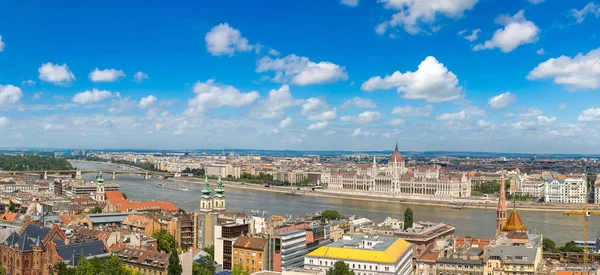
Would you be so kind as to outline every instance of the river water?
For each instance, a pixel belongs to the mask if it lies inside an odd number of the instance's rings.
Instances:
[[[344,215],[354,215],[366,217],[376,222],[380,222],[389,216],[402,219],[404,211],[408,207],[412,208],[415,221],[423,221],[442,222],[454,225],[458,236],[491,237],[495,234],[496,215],[495,210],[475,209],[453,209],[449,207],[414,205],[408,205],[397,202],[379,202],[361,201],[339,198],[328,198],[305,196],[290,196],[286,194],[257,190],[226,188],[225,196],[228,210],[250,214],[251,210],[266,211],[266,215],[290,215],[294,217],[329,209],[335,209]],[[120,184],[121,191],[127,194],[129,199],[145,201],[159,200],[171,202],[187,211],[198,211],[202,186],[198,184],[184,184],[189,188],[189,192],[158,188],[155,179],[145,180],[139,175],[117,175],[116,183]],[[566,216],[559,212],[519,211],[520,216],[530,232],[544,233],[544,237],[552,238],[559,246],[570,240],[583,240],[583,216]],[[100,169],[111,170],[120,169],[113,165],[82,162],[71,162],[76,167],[82,169]],[[589,239],[594,241],[600,230],[599,218],[592,216],[589,222]],[[96,176],[92,174],[85,174],[84,179],[91,180]],[[105,175],[105,183],[112,183],[111,175]]]

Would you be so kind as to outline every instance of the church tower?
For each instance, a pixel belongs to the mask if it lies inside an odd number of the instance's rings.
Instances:
[[[102,171],[99,171],[99,172],[96,178],[97,185],[97,189],[95,197],[96,202],[97,201],[105,201],[105,191],[104,180],[102,175]]]
[[[202,190],[201,189],[202,195],[200,202],[200,211],[203,212],[211,212],[213,209],[213,201],[211,197],[212,190],[210,189],[209,182],[206,176],[205,177],[204,186]]]
[[[497,217],[496,236],[498,236],[502,231],[507,221],[507,205],[505,193],[504,175],[503,171],[502,173],[500,187],[500,193],[497,208]]]
[[[226,209],[224,193],[225,191],[221,181],[221,177],[219,176],[216,189],[215,190],[215,196],[213,202],[214,210],[220,211],[224,211]]]

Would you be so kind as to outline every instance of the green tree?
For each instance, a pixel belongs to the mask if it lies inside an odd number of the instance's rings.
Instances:
[[[341,218],[341,216],[339,212],[335,210],[326,210],[322,212],[321,217],[322,220],[340,220]]]
[[[203,250],[205,252],[209,254],[210,256],[211,263],[213,260],[214,262],[214,245],[212,245],[208,247],[204,247]]]
[[[214,274],[216,269],[214,265],[214,261],[209,257],[211,256],[201,256],[197,262],[193,263],[193,269],[192,271],[193,275],[210,275]]]
[[[170,275],[181,275],[182,273],[182,266],[180,263],[178,255],[176,251],[172,251],[170,256],[169,259],[169,263],[167,269],[167,274]]]
[[[412,227],[414,221],[413,220],[413,212],[411,208],[407,208],[404,213],[404,230],[405,230]]]
[[[157,239],[158,252],[159,251],[170,253],[177,250],[178,244],[174,237],[171,235],[165,230],[160,229],[154,232],[152,236],[153,238]]]
[[[343,261],[337,261],[334,265],[334,266],[329,269],[326,273],[326,275],[355,275],[354,271],[350,270],[349,265],[347,264]]]
[[[571,241],[567,243],[566,242],[565,246],[562,246],[555,249],[555,252],[575,252],[579,253],[583,252],[583,248],[577,246],[575,242],[573,241]]]
[[[128,199],[127,194],[122,192],[122,196],[124,199]]]
[[[109,258],[105,259],[101,262],[101,272],[99,272],[103,275],[125,275],[126,270],[124,268],[123,270],[123,265],[119,258],[115,255],[111,255]]]
[[[11,201],[13,200],[9,200],[9,212],[16,212],[16,205]]]
[[[83,256],[81,256],[78,261],[75,271],[75,275],[96,275],[97,273],[92,264]]]
[[[543,251],[553,251],[555,249],[556,245],[554,241],[548,238],[543,238]]]
[[[6,275],[6,272],[3,266],[0,265],[0,275]]]
[[[94,206],[96,207],[93,207],[90,211],[91,214],[95,214],[102,213],[102,207],[98,206]]]
[[[66,264],[62,261],[59,262],[59,263],[54,266],[53,270],[54,274],[67,275],[75,275],[75,269],[71,268],[68,268]]]
[[[232,269],[232,275],[249,275],[250,273],[250,271],[241,264],[235,264]]]
[[[185,214],[186,213],[185,209],[181,208],[178,209],[178,210],[180,214]]]

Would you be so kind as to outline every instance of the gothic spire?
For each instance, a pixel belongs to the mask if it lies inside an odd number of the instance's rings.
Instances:
[[[210,196],[212,192],[210,188],[209,182],[207,176],[205,176],[204,186],[202,190],[201,190],[203,199],[204,198],[210,198]]]
[[[395,151],[398,151],[398,144],[396,139]]]

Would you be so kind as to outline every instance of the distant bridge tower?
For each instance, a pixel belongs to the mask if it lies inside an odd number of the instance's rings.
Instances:
[[[113,171],[112,174],[112,179],[113,181],[116,180],[116,171]]]
[[[82,176],[81,170],[78,169],[76,172],[75,179],[77,180],[81,180],[83,179]]]

